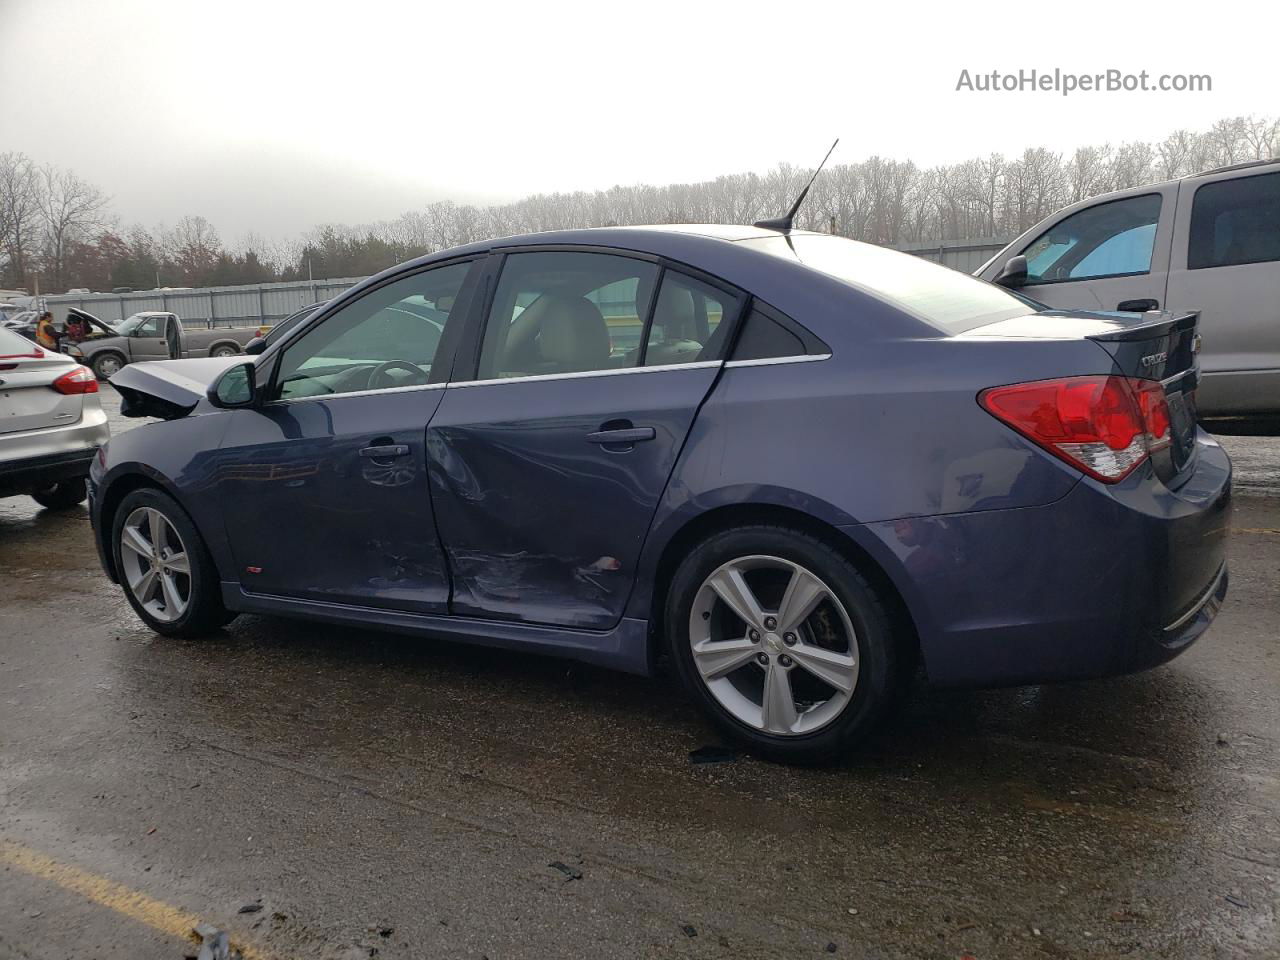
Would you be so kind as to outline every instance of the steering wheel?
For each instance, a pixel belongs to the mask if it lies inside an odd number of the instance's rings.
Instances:
[[[369,374],[367,389],[427,384],[429,378],[418,365],[406,360],[393,359],[379,363]],[[392,379],[386,375],[392,370],[404,370],[410,374],[409,379]]]

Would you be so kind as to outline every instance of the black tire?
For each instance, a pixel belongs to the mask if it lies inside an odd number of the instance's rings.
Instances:
[[[69,509],[87,500],[87,486],[84,476],[71,479],[60,481],[51,487],[31,493],[32,498],[44,508],[52,510],[60,510]]]
[[[112,520],[110,549],[126,596],[137,615],[156,633],[174,637],[201,637],[214,632],[235,618],[236,614],[226,609],[221,601],[220,578],[204,541],[186,513],[174,499],[158,489],[142,488],[127,494],[117,508]],[[159,620],[144,608],[125,582],[125,568],[122,562],[121,533],[127,519],[139,506],[159,510],[180,536],[190,564],[190,597],[186,611],[177,620]]]
[[[211,349],[210,356],[215,358],[233,356],[238,355],[239,349],[233,345],[229,344],[219,344]]]
[[[97,379],[105,381],[127,363],[126,357],[110,350],[99,354],[92,359],[90,365]],[[104,369],[112,363],[116,365],[113,369]]]
[[[672,660],[689,695],[726,736],[765,758],[787,763],[810,764],[830,762],[844,756],[872,730],[901,693],[902,651],[886,606],[870,583],[846,557],[829,544],[805,532],[783,526],[762,524],[730,529],[713,535],[692,550],[678,567],[668,592],[664,625]],[[705,579],[724,563],[754,554],[778,557],[806,567],[829,586],[846,610],[855,631],[859,662],[856,687],[842,713],[811,734],[779,736],[754,728],[735,717],[710,693],[694,662],[689,635],[689,620],[697,594]]]

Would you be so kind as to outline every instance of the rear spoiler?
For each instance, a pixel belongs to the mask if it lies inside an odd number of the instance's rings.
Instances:
[[[1171,311],[1152,310],[1142,314],[1141,322],[1123,323],[1117,322],[1116,328],[1102,333],[1088,335],[1088,339],[1095,341],[1120,342],[1145,341],[1178,332],[1193,331],[1199,323],[1200,311],[1192,311],[1176,317]]]

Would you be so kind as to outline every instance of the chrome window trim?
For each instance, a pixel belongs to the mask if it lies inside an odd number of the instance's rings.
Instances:
[[[515,383],[526,383],[589,378],[630,374],[637,374],[682,371],[714,368],[722,365],[722,361],[717,360],[635,367],[513,377],[504,377],[479,380],[453,381],[446,385],[450,387],[468,387]]]
[[[827,353],[825,354],[814,354],[739,360],[733,360],[726,362],[725,366],[731,368],[761,366],[822,361],[830,359],[833,354]]]
[[[437,383],[433,384],[420,384],[337,393],[333,393],[310,396],[274,399],[264,402],[264,406],[282,405],[321,400],[330,400],[340,398],[366,396],[378,394],[401,393],[442,389],[446,387],[448,383]]]

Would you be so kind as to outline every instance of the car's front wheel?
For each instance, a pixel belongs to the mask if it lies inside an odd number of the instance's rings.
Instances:
[[[117,572],[129,602],[140,618],[158,634],[183,637],[200,636],[213,631],[233,619],[221,602],[219,578],[205,544],[187,514],[170,496],[156,489],[146,488],[129,492],[116,511],[112,528],[112,544]]]
[[[727,735],[768,757],[789,762],[823,762],[844,754],[875,725],[896,694],[899,656],[891,622],[881,598],[854,565],[832,545],[801,531],[770,524],[724,530],[701,543],[682,561],[669,589],[666,628],[674,661],[688,692]]]

